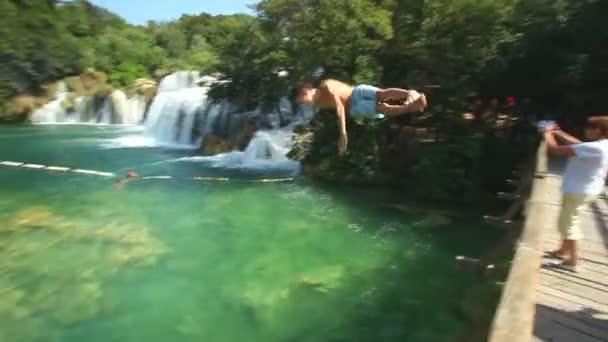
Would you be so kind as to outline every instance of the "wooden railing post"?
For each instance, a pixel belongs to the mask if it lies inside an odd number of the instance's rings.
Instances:
[[[546,145],[543,141],[538,148],[536,159],[536,165],[533,177],[532,189],[526,208],[526,217],[522,233],[516,248],[509,275],[503,291],[501,299],[495,315],[489,338],[489,342],[526,342],[532,340],[535,315],[536,292],[539,269],[541,263],[543,232],[547,219],[547,212],[551,209],[543,197],[548,191],[549,185],[545,176],[548,170],[547,151]]]

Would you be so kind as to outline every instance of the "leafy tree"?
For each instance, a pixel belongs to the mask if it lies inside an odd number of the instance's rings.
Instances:
[[[117,29],[111,28],[107,29],[97,40],[96,49],[96,53],[99,57],[96,61],[96,68],[104,71],[111,72],[117,66],[124,62],[129,62],[142,66],[150,73],[163,64],[167,58],[167,52],[160,47],[155,45],[153,37],[147,33],[144,28],[131,26],[130,27]]]
[[[156,45],[164,49],[170,58],[177,58],[181,56],[185,53],[187,46],[187,37],[181,28],[176,23],[163,23],[159,24],[154,22],[149,22],[148,27],[155,39]]]
[[[109,76],[109,79],[112,84],[117,87],[122,87],[127,86],[134,83],[135,79],[149,76],[149,73],[145,66],[131,62],[123,62],[115,68]]]

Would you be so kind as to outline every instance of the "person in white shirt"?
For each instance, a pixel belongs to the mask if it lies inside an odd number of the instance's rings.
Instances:
[[[582,142],[576,138],[564,132],[557,126],[546,127],[544,136],[549,152],[558,155],[569,157],[567,166],[563,175],[562,192],[562,204],[558,224],[562,242],[560,247],[556,251],[548,252],[550,256],[565,260],[559,265],[563,268],[575,272],[578,262],[578,242],[583,236],[580,224],[582,212],[588,204],[603,192],[606,176],[608,172],[608,121],[602,120],[590,120],[585,129],[585,138],[586,142]],[[561,140],[566,145],[559,145],[556,138]]]

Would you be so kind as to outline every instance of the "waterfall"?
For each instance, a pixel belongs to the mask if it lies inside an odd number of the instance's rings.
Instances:
[[[160,83],[158,92],[151,105],[145,125],[145,135],[162,145],[173,144],[196,146],[204,135],[208,134],[225,135],[228,129],[227,123],[231,114],[232,105],[227,102],[212,104],[207,95],[211,84],[218,80],[208,76],[201,77],[198,72],[188,71],[179,71],[165,77]],[[199,86],[202,82],[206,86]]]
[[[163,79],[159,86],[158,92],[179,91],[185,89],[198,87],[198,84],[203,80],[201,77],[199,72],[193,71],[178,71],[167,76]]]
[[[192,145],[197,142],[193,138],[193,130],[195,123],[197,113],[204,111],[207,106],[207,97],[208,87],[199,87],[197,81],[200,77],[197,72],[192,72],[180,71],[165,77],[160,83],[158,93],[152,103],[145,125],[145,131],[146,135],[152,137],[158,142],[162,144],[175,144]]]
[[[35,124],[56,123],[62,123],[68,121],[68,114],[65,108],[64,103],[68,98],[70,94],[65,83],[63,82],[59,82],[57,92],[55,99],[34,111],[30,118],[31,122]]]
[[[135,125],[140,124],[143,120],[146,108],[146,101],[144,97],[139,95],[128,97],[122,90],[115,90],[107,98],[101,98],[90,96],[81,96],[77,98],[68,90],[65,82],[58,82],[58,89],[55,99],[34,111],[30,118],[31,122],[37,124],[83,123],[102,124],[120,124]]]
[[[244,152],[244,163],[250,163],[259,160],[281,161],[288,160],[286,156],[292,146],[293,133],[291,127],[287,127],[282,129],[277,129],[265,131],[258,131]]]
[[[236,151],[213,156],[186,157],[174,160],[174,162],[201,162],[217,168],[250,170],[262,172],[272,170],[288,171],[291,174],[297,174],[300,169],[300,163],[296,161],[288,159],[286,155],[291,150],[293,134],[292,132],[293,126],[287,126],[287,127],[258,131],[244,152]]]
[[[132,96],[130,99],[122,90],[115,90],[110,96],[114,117],[114,122],[103,122],[106,123],[112,123],[132,125],[140,124],[143,120],[146,107],[146,101],[142,96],[138,95]]]

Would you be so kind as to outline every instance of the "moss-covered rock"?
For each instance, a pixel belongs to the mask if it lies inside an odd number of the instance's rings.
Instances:
[[[209,134],[205,136],[202,141],[201,146],[201,150],[203,154],[208,155],[215,155],[230,152],[235,148],[231,144],[222,138],[218,136]]]

